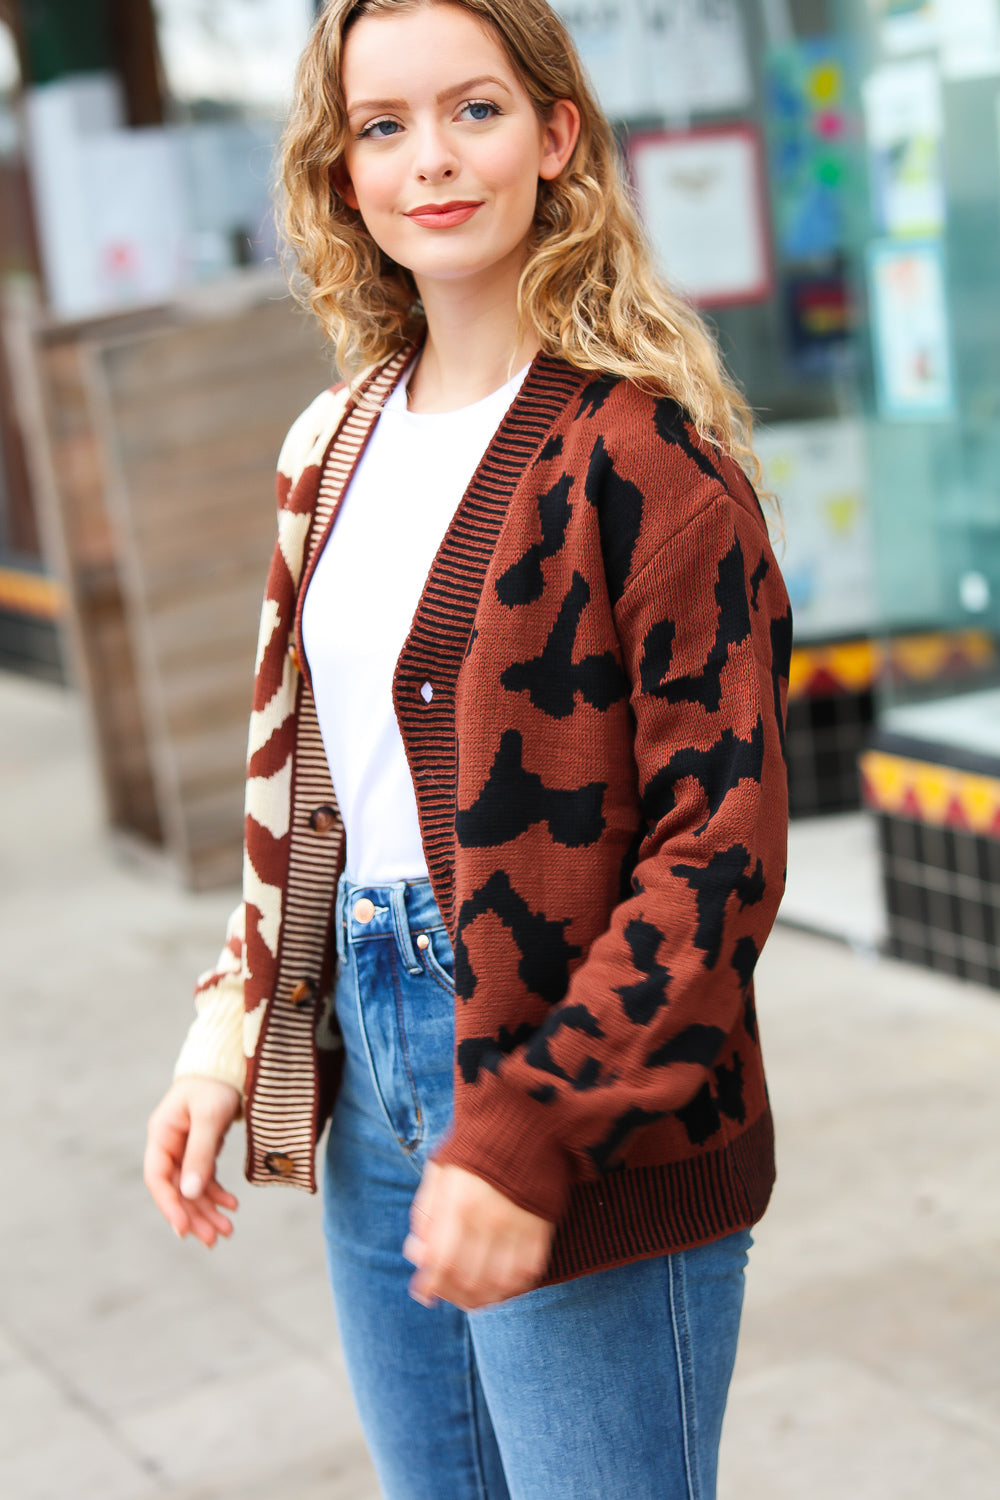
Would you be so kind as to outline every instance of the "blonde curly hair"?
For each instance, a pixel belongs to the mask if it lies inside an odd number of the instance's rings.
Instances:
[[[621,165],[613,133],[594,97],[569,33],[546,0],[328,0],[299,63],[294,106],[282,141],[283,233],[293,259],[292,289],[319,320],[332,342],[339,371],[350,380],[421,338],[425,324],[412,274],[386,257],[335,187],[349,137],[341,68],[346,36],[360,18],[409,11],[428,4],[451,4],[473,15],[496,35],[543,122],[559,99],[572,100],[582,116],[580,135],[568,165],[555,181],[540,181],[534,227],[519,287],[518,314],[522,328],[533,329],[543,350],[582,370],[609,373],[674,398],[688,413],[702,438],[731,453],[756,483],[761,469],[752,446],[752,415],[744,397],[723,366],[715,341],[698,312],[656,272]]]

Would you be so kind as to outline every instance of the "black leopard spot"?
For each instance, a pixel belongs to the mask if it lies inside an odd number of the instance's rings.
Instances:
[[[760,586],[766,577],[769,570],[769,563],[767,557],[762,553],[760,560],[751,577],[751,586],[752,590],[751,601],[753,609],[758,611],[758,597]]]
[[[771,670],[775,713],[779,735],[782,755],[787,761],[785,741],[785,724],[782,710],[780,686],[782,679],[788,680],[789,675],[792,643],[792,617],[790,611],[770,623],[770,635],[772,658]]]
[[[739,977],[741,989],[746,989],[751,982],[759,956],[759,951],[752,937],[745,935],[739,939],[735,946],[731,960],[731,965]]]
[[[592,381],[582,390],[576,415],[577,420],[586,417],[593,417],[600,411],[614,388],[616,382],[612,377],[602,376]]]
[[[527,661],[512,663],[502,674],[501,683],[509,691],[527,691],[533,705],[553,718],[565,718],[574,711],[577,692],[590,705],[603,711],[629,694],[628,682],[612,651],[587,657],[578,663],[573,662],[573,650],[580,621],[591,596],[590,586],[579,572],[574,572],[572,583],[541,654]]]
[[[619,475],[602,439],[598,438],[591,455],[585,487],[586,498],[597,510],[608,592],[612,605],[616,604],[622,596],[630,573],[632,558],[640,530],[643,511],[643,493],[633,484]]]
[[[537,823],[545,822],[554,841],[570,848],[584,847],[597,841],[605,826],[602,810],[606,782],[593,782],[572,791],[547,787],[539,776],[524,769],[522,763],[523,739],[517,730],[506,730],[503,735],[486,784],[471,808],[458,810],[455,821],[456,835],[463,848],[484,848],[502,846]]]
[[[719,612],[716,637],[700,672],[665,681],[671,664],[675,629],[675,623],[667,618],[652,627],[645,637],[643,658],[640,664],[640,681],[644,692],[673,704],[684,702],[698,703],[712,713],[719,708],[721,700],[721,677],[729,657],[730,648],[747,640],[751,630],[749,606],[746,594],[743,553],[737,538],[728,553],[719,561],[715,594]]]
[[[723,482],[721,472],[710,459],[692,439],[688,416],[673,398],[663,397],[656,402],[654,417],[655,429],[664,442],[681,449],[707,477]]]
[[[458,1045],[456,1059],[464,1081],[470,1085],[476,1083],[482,1070],[495,1074],[504,1057],[530,1038],[535,1030],[530,1023],[523,1023],[512,1031],[501,1025],[498,1035],[465,1039]]]
[[[703,1144],[718,1132],[722,1123],[718,1106],[708,1083],[705,1083],[686,1106],[676,1111],[677,1117],[685,1129],[690,1144],[696,1146]]]
[[[676,803],[676,784],[685,777],[692,777],[702,786],[708,805],[708,817],[695,832],[703,833],[731,790],[743,779],[750,779],[760,784],[765,748],[762,721],[759,716],[749,741],[742,740],[728,727],[708,750],[690,747],[677,751],[664,766],[651,777],[642,797],[642,811],[648,825],[653,826],[672,811]]]
[[[649,1054],[646,1060],[646,1067],[664,1067],[676,1063],[692,1063],[705,1068],[710,1067],[719,1053],[726,1039],[726,1033],[720,1028],[694,1023]]]
[[[719,1108],[727,1117],[741,1124],[745,1122],[746,1114],[743,1091],[743,1060],[736,1054],[729,1069],[721,1064],[713,1070],[718,1094]]]
[[[457,995],[464,1001],[473,999],[478,981],[472,966],[465,935],[476,918],[488,913],[494,913],[510,932],[521,955],[518,965],[518,974],[527,989],[552,1004],[561,1000],[569,986],[569,963],[582,954],[579,947],[566,941],[565,931],[570,919],[550,919],[543,913],[533,912],[519,893],[514,890],[506,873],[498,870],[470,897],[463,902],[458,915],[455,949],[455,986]]]
[[[544,588],[543,561],[557,554],[563,547],[572,510],[568,497],[575,480],[565,473],[553,487],[539,498],[538,504],[542,541],[531,545],[520,559],[505,570],[496,583],[496,592],[500,603],[510,608],[531,603],[540,597]]]
[[[562,454],[564,447],[564,438],[560,433],[549,437],[544,444],[534,462],[534,468],[545,462],[554,460]]]
[[[580,1032],[595,1039],[603,1039],[605,1034],[596,1019],[583,1004],[561,1006],[552,1012],[535,1034],[526,1052],[526,1062],[538,1071],[548,1073],[568,1083],[577,1092],[588,1092],[599,1085],[601,1068],[598,1060],[592,1057],[585,1058],[577,1075],[570,1075],[552,1056],[551,1044],[561,1030],[566,1029]]]
[[[749,876],[745,872],[750,853],[740,844],[727,849],[716,851],[705,866],[672,865],[672,874],[683,877],[696,894],[698,918],[694,939],[695,946],[703,950],[705,967],[711,969],[717,963],[722,940],[726,906],[734,893],[740,897],[740,910],[757,903],[763,898],[765,887],[762,863],[758,858],[755,869]]]
[[[637,982],[617,987],[615,992],[620,996],[627,1018],[637,1024],[646,1026],[667,1002],[667,993],[671,978],[669,970],[657,961],[657,954],[664,935],[657,927],[641,919],[633,919],[625,926],[624,937],[630,949],[634,967],[643,977]]]

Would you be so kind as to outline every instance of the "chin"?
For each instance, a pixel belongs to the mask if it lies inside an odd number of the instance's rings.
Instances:
[[[500,271],[508,267],[514,259],[522,266],[526,253],[526,241],[497,249],[492,247],[477,254],[466,248],[464,253],[447,253],[446,247],[442,247],[439,256],[425,256],[422,261],[411,266],[411,273],[418,279],[424,277],[430,280],[456,280],[482,277],[492,271]]]

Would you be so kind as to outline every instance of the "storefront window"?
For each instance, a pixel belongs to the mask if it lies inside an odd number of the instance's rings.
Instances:
[[[890,636],[917,629],[929,634],[923,664],[885,674],[882,723],[932,740],[971,745],[1000,757],[1000,693],[974,691],[1000,681],[996,639],[1000,626],[1000,7],[993,0],[893,3],[845,0],[841,22],[856,38],[857,82],[864,123],[864,170],[855,217],[855,262],[869,329],[861,386],[871,471],[879,619]]]
[[[1000,988],[1000,290],[1000,5],[991,0],[842,0],[842,23],[856,39],[856,85],[864,123],[852,256],[867,329],[860,385],[870,460],[879,618],[885,632],[877,735],[861,761],[866,799],[877,826],[891,953]]]
[[[875,622],[867,501],[868,481],[855,375],[857,365],[849,277],[848,204],[857,116],[851,102],[848,47],[825,0],[667,0],[602,3],[569,0],[560,8],[578,39],[606,107],[618,119],[646,226],[668,277],[696,300],[718,331],[723,350],[760,420],[758,448],[766,467],[765,483],[783,498],[786,539],[784,561],[800,642],[872,630]]]
[[[833,4],[810,0],[569,0],[561,8],[582,49],[605,106],[616,119],[650,238],[668,278],[694,299],[718,332],[723,351],[758,417],[756,448],[765,466],[764,485],[781,499],[784,537],[779,551],[794,610],[796,641],[787,741],[793,811],[800,816],[858,807],[857,756],[867,740],[874,714],[876,598],[873,579],[867,450],[858,375],[861,332],[852,282],[852,219],[861,127],[850,36]]]
[[[620,131],[646,224],[665,270],[705,310],[755,410],[766,482],[782,499],[785,536],[783,564],[797,622],[789,737],[793,806],[803,813],[857,805],[856,757],[872,731],[878,703],[889,725],[934,723],[939,735],[1000,740],[1000,711],[973,731],[971,716],[994,715],[992,698],[970,695],[1000,679],[995,641],[1000,619],[1000,7],[995,0],[568,0],[562,8]]]

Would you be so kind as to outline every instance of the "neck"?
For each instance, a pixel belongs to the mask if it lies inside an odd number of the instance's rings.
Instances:
[[[456,410],[479,401],[500,388],[538,352],[539,344],[535,332],[517,329],[516,297],[520,265],[503,276],[493,267],[488,280],[480,284],[434,282],[418,286],[427,322],[427,338],[409,386],[409,403],[412,410],[428,413]]]

